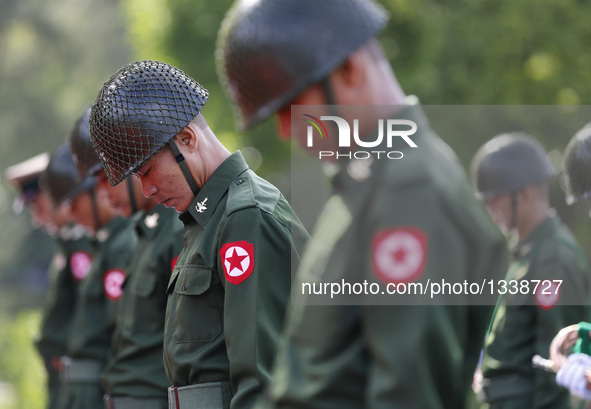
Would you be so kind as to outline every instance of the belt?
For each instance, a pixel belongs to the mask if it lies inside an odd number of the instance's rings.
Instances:
[[[481,392],[479,394],[479,399],[483,402],[489,403],[527,395],[533,393],[534,389],[534,381],[517,374],[512,374],[510,375],[483,379]]]
[[[82,359],[73,359],[69,357],[61,357],[61,369],[60,373],[62,381],[70,383],[81,382],[99,382],[99,376],[104,364],[98,360]]]
[[[104,397],[104,405],[105,409],[163,409],[167,408],[167,399],[151,398],[121,397],[112,397],[105,393]]]
[[[229,390],[229,382],[211,382],[191,385],[182,387],[168,387],[168,409],[220,409],[224,408],[224,386]],[[229,407],[229,402],[225,405]]]

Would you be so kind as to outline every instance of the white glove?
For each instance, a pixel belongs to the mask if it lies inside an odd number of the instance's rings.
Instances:
[[[588,383],[585,372],[591,370],[591,356],[580,353],[578,354],[571,354],[568,358],[566,362],[557,373],[556,378],[557,384],[569,389],[570,393],[575,396],[584,400],[591,400],[591,389],[588,388]]]

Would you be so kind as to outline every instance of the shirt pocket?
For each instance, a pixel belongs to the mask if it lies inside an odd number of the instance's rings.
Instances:
[[[142,272],[141,277],[140,275],[136,281],[133,276],[129,277],[124,284],[124,291],[129,291],[137,297],[144,298],[148,298],[153,295],[158,281],[157,272],[151,269],[147,269],[149,270]]]
[[[215,284],[213,278],[213,271],[206,266],[186,265],[179,269],[178,274],[172,277],[168,287],[169,297],[172,297],[172,305],[174,309],[174,321],[173,338],[178,343],[201,343],[210,342],[217,338],[222,332],[223,296],[221,292],[221,286]]]

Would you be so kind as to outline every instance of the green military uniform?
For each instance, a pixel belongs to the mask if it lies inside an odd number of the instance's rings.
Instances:
[[[36,340],[35,344],[46,366],[48,375],[48,407],[52,409],[57,408],[61,382],[59,376],[60,358],[66,354],[67,340],[75,309],[76,291],[79,283],[90,270],[91,262],[91,256],[94,251],[94,246],[92,241],[79,226],[68,226],[60,230],[56,240],[58,248],[53,260],[48,276],[51,281],[48,296],[45,303],[39,336]]]
[[[68,359],[63,362],[62,377],[64,384],[63,392],[60,398],[60,409],[84,409],[103,408],[103,392],[99,383],[99,374],[107,362],[114,328],[117,309],[117,301],[121,294],[121,285],[125,277],[125,271],[133,256],[137,241],[132,221],[121,217],[117,217],[97,232],[98,249],[87,277],[79,286],[76,309],[68,341]]]
[[[586,258],[573,236],[553,212],[551,216],[539,225],[519,244],[514,253],[515,257],[507,275],[507,280],[528,280],[533,291],[533,280],[563,280],[557,297],[553,297],[556,287],[548,287],[550,294],[545,297],[541,294],[542,286],[538,287],[538,294],[517,295],[513,296],[509,294],[501,297],[486,344],[482,365],[483,391],[490,408],[569,408],[569,392],[556,384],[554,375],[532,367],[532,357],[536,354],[547,358],[551,341],[562,328],[586,319],[586,304],[591,286],[591,277]],[[564,301],[569,305],[556,305]]]
[[[420,282],[446,280],[450,282],[481,281],[506,271],[506,242],[473,194],[465,173],[453,153],[430,129],[419,105],[402,110],[399,116],[416,122],[417,132],[411,138],[419,146],[414,150],[402,142],[391,147],[404,153],[402,160],[356,161],[356,166],[366,164],[365,172],[353,172],[352,161],[345,162],[333,180],[334,194],[319,217],[294,284],[293,306],[288,313],[285,336],[276,361],[270,393],[270,405],[277,408],[426,408],[464,408],[484,335],[493,309],[492,305],[468,306],[460,295],[458,305],[426,305],[429,297],[415,296],[415,305],[396,305],[395,295],[390,295],[389,305],[368,305],[387,301],[379,295],[338,300],[342,305],[311,305],[323,300],[304,294],[299,287],[304,283],[363,282],[382,282],[393,272],[399,272],[394,282]],[[414,243],[404,249],[403,242]]]
[[[179,216],[185,225],[185,246],[180,255],[169,284],[164,340],[164,359],[167,376],[174,386],[169,392],[170,408],[250,408],[268,382],[284,317],[284,311],[289,298],[291,269],[299,260],[302,249],[308,237],[307,233],[285,199],[276,188],[250,171],[241,154],[237,152],[226,159],[214,172],[203,186],[186,212]]]
[[[113,338],[109,362],[101,376],[101,383],[115,409],[132,401],[141,403],[141,408],[167,408],[167,389],[170,385],[165,374],[162,357],[163,345],[164,321],[167,297],[166,290],[176,259],[183,247],[183,226],[174,210],[169,210],[162,206],[156,206],[148,213],[140,212],[136,217],[136,229],[139,239],[135,256],[126,271],[127,277],[123,285],[123,294],[119,302],[115,334]]]

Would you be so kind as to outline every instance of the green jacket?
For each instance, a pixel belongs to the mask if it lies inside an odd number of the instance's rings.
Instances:
[[[419,105],[400,112],[399,117],[414,120],[418,131],[411,137],[419,148],[411,148],[402,141],[395,141],[391,149],[403,152],[404,158],[400,160],[380,159],[343,162],[333,181],[333,194],[319,218],[297,274],[293,290],[293,306],[288,313],[285,335],[275,366],[268,405],[277,408],[335,409],[352,408],[390,409],[397,408],[461,409],[465,406],[483,339],[493,308],[490,302],[482,301],[482,306],[467,305],[480,302],[462,297],[448,299],[444,304],[430,301],[427,294],[403,299],[411,305],[401,305],[397,296],[385,293],[386,283],[419,283],[425,285],[429,282],[481,282],[485,278],[493,278],[506,270],[506,247],[504,239],[480,202],[476,200],[463,168],[449,147],[431,131]],[[313,305],[332,303],[328,295],[311,295],[303,290],[303,283],[343,283],[341,282],[380,284],[381,294],[339,297],[333,305]]]
[[[78,285],[89,272],[95,247],[93,242],[79,226],[70,226],[61,230],[56,240],[58,248],[47,276],[50,280],[49,291],[43,311],[40,332],[35,344],[44,360],[48,362],[51,358],[66,355],[67,340],[75,309],[76,294]]]
[[[86,278],[79,285],[76,309],[68,341],[68,354],[71,358],[96,360],[106,364],[111,344],[117,310],[117,301],[121,295],[121,285],[125,277],[125,272],[133,256],[137,242],[137,238],[132,221],[118,216],[97,233],[98,249],[93,259],[92,267]]]
[[[176,212],[161,206],[156,206],[147,214],[141,212],[135,218],[138,243],[134,258],[126,269],[127,277],[122,287],[123,293],[119,303],[116,324],[109,361],[101,376],[101,383],[106,392],[112,396],[128,396],[140,398],[158,398],[167,399],[167,389],[170,385],[165,373],[162,356],[163,346],[164,320],[167,298],[166,290],[176,259],[183,247],[183,227]]]
[[[514,386],[518,377],[523,380],[522,387],[516,387],[511,398],[518,399],[529,396],[528,408],[569,408],[569,392],[556,384],[554,375],[532,367],[532,357],[536,354],[548,359],[550,344],[555,335],[563,328],[571,324],[575,324],[588,318],[586,314],[591,286],[591,276],[586,257],[567,227],[562,224],[557,215],[553,214],[533,230],[514,252],[515,256],[507,275],[506,281],[515,280],[528,283],[530,291],[526,294],[507,294],[501,297],[486,344],[482,365],[483,376],[492,387],[510,377]],[[563,280],[559,290],[546,284],[540,284],[534,296],[533,292],[536,282],[531,280]],[[546,289],[549,296],[541,294]],[[499,400],[492,396],[491,402]]]
[[[164,359],[167,376],[175,387],[211,382],[223,382],[223,408],[250,408],[269,381],[271,365],[274,359],[290,291],[291,269],[297,264],[308,235],[286,200],[277,188],[259,177],[249,169],[240,152],[236,152],[224,161],[206,182],[187,211],[180,216],[185,226],[185,246],[179,257],[168,287],[168,299],[164,338]]]

